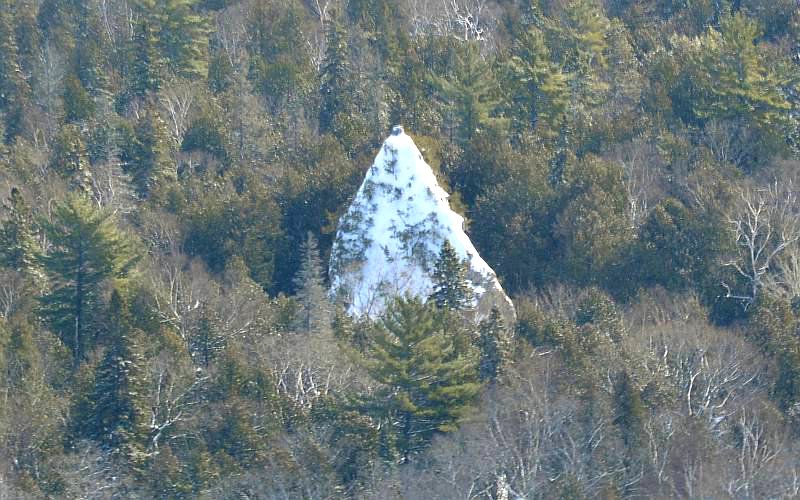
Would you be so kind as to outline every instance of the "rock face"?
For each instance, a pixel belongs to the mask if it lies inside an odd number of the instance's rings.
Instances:
[[[494,306],[499,309],[507,325],[512,325],[515,319],[514,306],[503,290],[494,272],[480,256],[463,229],[463,218],[450,208],[447,194],[439,185],[433,172],[410,137],[405,134],[402,127],[396,126],[384,143],[346,214],[341,218],[332,250],[330,263],[331,291],[335,299],[344,302],[352,315],[377,316],[383,311],[387,297],[408,294],[425,298],[431,294],[433,268],[445,238],[468,265],[467,275],[476,297],[476,321],[486,317]]]

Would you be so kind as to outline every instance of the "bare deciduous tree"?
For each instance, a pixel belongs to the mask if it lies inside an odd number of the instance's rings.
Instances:
[[[729,283],[722,283],[727,292],[727,297],[742,301],[746,308],[754,302],[765,283],[765,277],[775,263],[787,249],[797,244],[800,239],[800,219],[798,212],[800,208],[796,193],[791,185],[779,185],[776,180],[772,185],[760,189],[744,188],[740,190],[738,202],[728,219],[736,241],[736,253],[723,263],[735,270],[738,275],[746,284],[746,290],[738,290]]]

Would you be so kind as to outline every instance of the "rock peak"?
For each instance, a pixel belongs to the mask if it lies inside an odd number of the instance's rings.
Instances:
[[[514,307],[504,292],[493,270],[480,256],[463,229],[464,218],[449,208],[448,194],[439,184],[434,173],[410,137],[405,134],[402,126],[395,126],[379,151],[352,203],[340,220],[331,252],[330,271],[332,297],[346,305],[350,314],[376,317],[383,312],[387,298],[407,294],[427,299],[432,292],[434,267],[444,241],[448,241],[468,268],[467,279],[475,294],[475,320],[487,317],[493,306],[499,309],[507,325],[512,325],[515,319]]]

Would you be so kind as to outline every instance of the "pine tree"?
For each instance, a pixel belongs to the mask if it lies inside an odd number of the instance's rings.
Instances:
[[[64,107],[65,119],[66,123],[77,123],[90,119],[94,111],[94,103],[91,97],[76,75],[68,75],[64,81],[64,91],[62,97]]]
[[[514,94],[515,114],[520,120],[519,126],[538,125],[540,130],[549,135],[554,136],[558,133],[560,120],[569,103],[568,77],[551,58],[543,33],[535,28],[530,28],[518,41],[514,49],[514,54],[508,64]]]
[[[384,386],[368,404],[369,411],[389,428],[390,437],[381,441],[394,443],[404,462],[425,447],[436,433],[454,430],[459,420],[479,392],[480,386],[477,380],[477,355],[473,350],[454,357],[455,349],[446,314],[414,298],[399,298],[388,307],[375,331],[372,348],[365,354],[364,367],[372,378]]]
[[[177,180],[176,174],[170,152],[169,137],[166,125],[152,102],[148,102],[144,112],[136,124],[134,131],[135,138],[129,152],[130,158],[126,158],[124,169],[131,177],[138,194],[144,198],[163,195],[167,188]]]
[[[448,309],[454,311],[460,311],[472,309],[474,300],[473,291],[467,281],[467,265],[460,260],[455,250],[448,240],[444,240],[433,272],[433,291],[429,298],[441,309]]]
[[[490,316],[480,323],[479,328],[478,347],[480,351],[479,368],[479,376],[481,380],[493,381],[497,379],[507,354],[507,344],[505,327],[501,316],[497,308],[492,308]]]
[[[30,88],[23,75],[19,62],[18,48],[15,35],[12,2],[8,0],[0,0],[0,110],[5,116],[5,135],[4,139],[8,142],[22,131],[25,105],[30,96]]]
[[[474,135],[486,127],[502,127],[507,121],[496,115],[502,101],[498,98],[499,85],[494,75],[492,65],[481,56],[478,45],[468,42],[456,52],[451,73],[446,77],[434,76],[433,80],[451,111],[457,124],[457,139],[460,144],[469,142]]]
[[[25,318],[13,317],[8,323],[8,340],[4,347],[0,341],[0,350],[4,350],[0,355],[0,366],[2,377],[0,377],[11,390],[22,391],[31,390],[36,384],[35,378],[41,375],[41,363],[35,340],[33,327]]]
[[[105,44],[105,39],[98,11],[91,2],[78,2],[75,52],[73,58],[73,67],[82,87],[95,96],[102,92],[107,83],[107,74],[104,65],[109,49]]]
[[[85,432],[87,436],[98,441],[113,452],[135,463],[143,460],[144,444],[147,431],[146,420],[146,406],[143,400],[145,394],[144,367],[144,358],[138,333],[132,328],[129,310],[118,290],[113,290],[107,314],[110,325],[109,340],[110,344],[100,364],[95,371],[94,387],[89,399],[93,410],[90,423]]]
[[[797,130],[796,106],[789,97],[797,90],[798,72],[795,64],[786,59],[773,56],[768,46],[757,43],[762,34],[757,22],[740,13],[721,18],[719,30],[710,28],[704,36],[696,39],[676,38],[672,42],[680,48],[679,54],[688,60],[682,62],[688,70],[688,76],[694,89],[691,93],[694,114],[702,120],[717,119],[742,119],[768,133],[782,135],[786,138]]]
[[[632,451],[636,451],[644,432],[644,427],[645,409],[639,393],[632,381],[629,374],[623,370],[618,376],[614,388],[614,400],[616,417],[614,422],[620,429],[625,445]]]
[[[83,132],[79,126],[72,124],[64,124],[56,136],[51,159],[51,167],[63,177],[69,181],[69,185],[72,190],[85,194],[91,193],[92,185],[92,175],[89,167],[88,152],[83,137]]]
[[[294,281],[296,292],[296,299],[300,306],[295,326],[302,331],[312,333],[320,333],[330,330],[332,319],[332,308],[327,296],[327,291],[323,283],[322,272],[322,266],[320,261],[317,240],[310,231],[300,247],[301,262],[300,267]]]
[[[189,348],[195,360],[204,367],[207,368],[214,359],[216,359],[220,352],[224,350],[227,343],[227,338],[223,335],[218,321],[207,312],[204,311],[189,339]]]
[[[157,13],[159,46],[170,71],[179,76],[190,79],[203,78],[207,77],[208,69],[208,38],[209,30],[207,18],[197,10],[198,0],[163,0],[162,4],[156,10],[149,12],[150,16]]]
[[[320,133],[330,133],[336,135],[344,135],[344,131],[340,129],[346,113],[352,109],[352,96],[350,95],[352,75],[350,67],[347,34],[339,20],[333,17],[329,22],[326,34],[326,48],[325,57],[320,76],[321,84],[320,88],[321,106],[319,114],[319,127]]]
[[[70,195],[65,201],[55,207],[52,222],[45,223],[45,230],[51,245],[42,261],[51,285],[49,292],[41,298],[41,313],[52,329],[72,351],[75,363],[79,363],[85,356],[93,341],[99,335],[102,306],[102,285],[106,280],[125,277],[136,262],[132,241],[117,228],[110,212],[100,211],[92,206],[88,200],[76,195]]]
[[[143,15],[134,26],[133,38],[130,43],[130,67],[127,75],[128,79],[128,98],[144,98],[150,93],[158,92],[163,82],[164,62],[157,45],[156,31],[148,18]]]
[[[41,268],[38,260],[41,254],[41,249],[35,235],[35,223],[29,207],[25,201],[19,189],[14,187],[7,202],[3,207],[5,218],[0,229],[0,265],[35,278],[39,278],[41,274]]]

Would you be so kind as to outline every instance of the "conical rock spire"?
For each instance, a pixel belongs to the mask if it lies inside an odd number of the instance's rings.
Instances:
[[[476,298],[476,319],[486,318],[493,307],[497,307],[509,325],[513,324],[515,317],[513,304],[504,292],[493,270],[480,256],[463,229],[464,219],[450,208],[447,194],[439,185],[433,172],[412,140],[400,126],[396,126],[381,148],[348,210],[340,220],[331,255],[330,272],[332,296],[346,304],[351,315],[377,316],[383,311],[387,297],[407,294],[426,298],[433,289],[433,268],[444,240],[448,240],[459,256],[468,266],[467,276]]]

